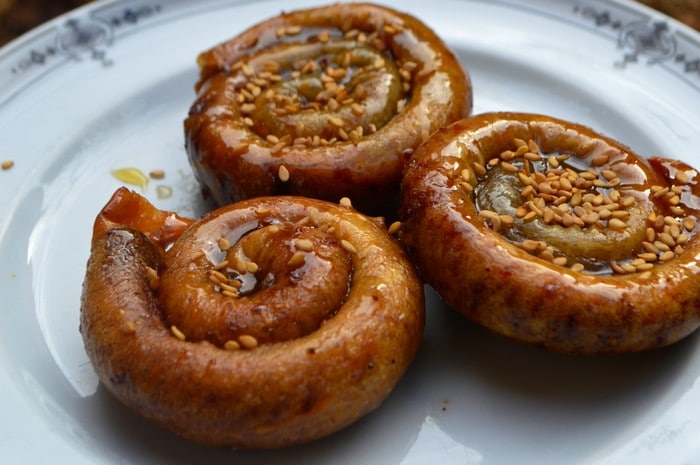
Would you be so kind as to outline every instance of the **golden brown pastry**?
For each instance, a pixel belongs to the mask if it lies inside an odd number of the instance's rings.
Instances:
[[[378,5],[345,3],[285,13],[256,25],[228,41],[201,54],[197,59],[201,72],[197,97],[185,122],[186,147],[190,162],[202,187],[220,205],[257,196],[281,194],[295,194],[338,202],[341,197],[350,197],[358,210],[372,214],[394,213],[402,169],[415,148],[438,128],[469,115],[472,103],[471,86],[467,75],[451,52],[434,32],[416,18]]]
[[[121,188],[97,216],[82,298],[81,331],[88,355],[103,385],[128,407],[174,433],[199,443],[244,448],[273,448],[309,441],[337,431],[377,407],[393,388],[417,352],[424,324],[423,290],[414,269],[397,242],[388,235],[383,225],[345,206],[296,197],[266,197],[227,206],[195,222],[156,209],[138,194]]]
[[[402,185],[403,238],[423,276],[453,308],[499,334],[559,351],[578,353],[608,353],[649,349],[673,343],[695,330],[700,322],[700,296],[698,218],[698,171],[682,162],[659,158],[643,159],[619,143],[578,124],[532,114],[496,113],[473,116],[439,131],[414,154]]]

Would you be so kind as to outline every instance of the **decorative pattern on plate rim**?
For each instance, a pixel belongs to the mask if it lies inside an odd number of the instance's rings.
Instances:
[[[617,67],[623,69],[630,65],[641,63],[648,66],[657,65],[665,66],[672,72],[700,91],[700,44],[697,40],[680,31],[673,31],[667,21],[643,15],[640,11],[625,9],[614,11],[610,8],[599,9],[589,6],[575,5],[574,13],[589,21],[593,26],[606,33],[615,37],[617,46],[621,51],[621,57],[613,64]]]
[[[70,17],[57,30],[50,41],[29,51],[11,70],[14,75],[32,68],[45,65],[53,59],[59,57],[66,57],[79,61],[86,58],[98,61],[105,67],[114,63],[107,55],[106,49],[111,46],[117,29],[134,25],[144,19],[160,12],[162,7],[158,4],[145,4],[138,6],[125,8],[120,11],[101,15],[101,10],[93,10],[84,16]]]

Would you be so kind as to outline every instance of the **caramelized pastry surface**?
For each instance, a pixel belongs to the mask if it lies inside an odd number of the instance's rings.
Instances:
[[[473,116],[440,131],[417,151],[408,168],[403,184],[401,216],[405,224],[403,238],[424,278],[458,311],[499,334],[564,352],[593,353],[636,351],[671,344],[695,330],[700,322],[700,268],[697,263],[699,194],[698,171],[682,162],[660,158],[643,159],[623,145],[588,128],[546,116],[517,113],[496,113]]]
[[[257,24],[239,35],[201,54],[198,59],[201,72],[197,97],[185,122],[186,146],[190,162],[201,185],[220,205],[261,195],[294,194],[337,202],[341,197],[350,197],[357,208],[365,213],[385,215],[396,207],[401,172],[413,150],[435,130],[468,115],[472,105],[471,85],[468,76],[451,52],[434,32],[416,18],[381,6],[363,3],[350,3],[290,12]]]
[[[219,209],[195,221],[157,210],[139,195],[121,188],[96,218],[91,252],[82,294],[81,331],[90,359],[103,385],[128,407],[174,433],[203,444],[247,448],[273,448],[310,441],[339,430],[380,405],[401,377],[418,349],[424,324],[423,288],[403,250],[380,223],[345,206],[299,197],[260,198]]]

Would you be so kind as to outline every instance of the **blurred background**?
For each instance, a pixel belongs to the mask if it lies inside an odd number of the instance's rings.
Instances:
[[[62,13],[84,4],[89,3],[88,0],[0,0],[0,46],[36,26]],[[700,31],[700,0],[638,0],[681,21]]]

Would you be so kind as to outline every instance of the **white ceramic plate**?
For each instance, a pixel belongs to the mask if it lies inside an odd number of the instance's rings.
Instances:
[[[514,344],[480,330],[449,309],[428,291],[428,325],[421,351],[405,377],[379,410],[338,434],[312,444],[274,452],[245,452],[198,447],[171,436],[124,409],[100,387],[84,352],[78,330],[79,302],[93,218],[120,183],[109,172],[129,165],[144,170],[165,169],[166,179],[152,182],[142,191],[159,207],[197,216],[205,207],[187,163],[183,145],[182,122],[193,99],[197,53],[278,12],[321,2],[305,0],[249,2],[239,1],[127,0],[94,3],[40,27],[0,50],[0,160],[15,160],[14,168],[0,173],[0,462],[11,464],[39,463],[104,464],[275,463],[392,464],[683,464],[700,462],[700,348],[697,335],[664,350],[627,356],[592,358],[568,357]],[[677,157],[700,166],[700,34],[648,9],[620,0],[495,0],[408,2],[388,2],[425,20],[451,46],[471,74],[475,91],[475,111],[508,110],[539,112],[583,123],[621,140],[642,154]],[[173,188],[170,199],[157,198],[158,184]]]

